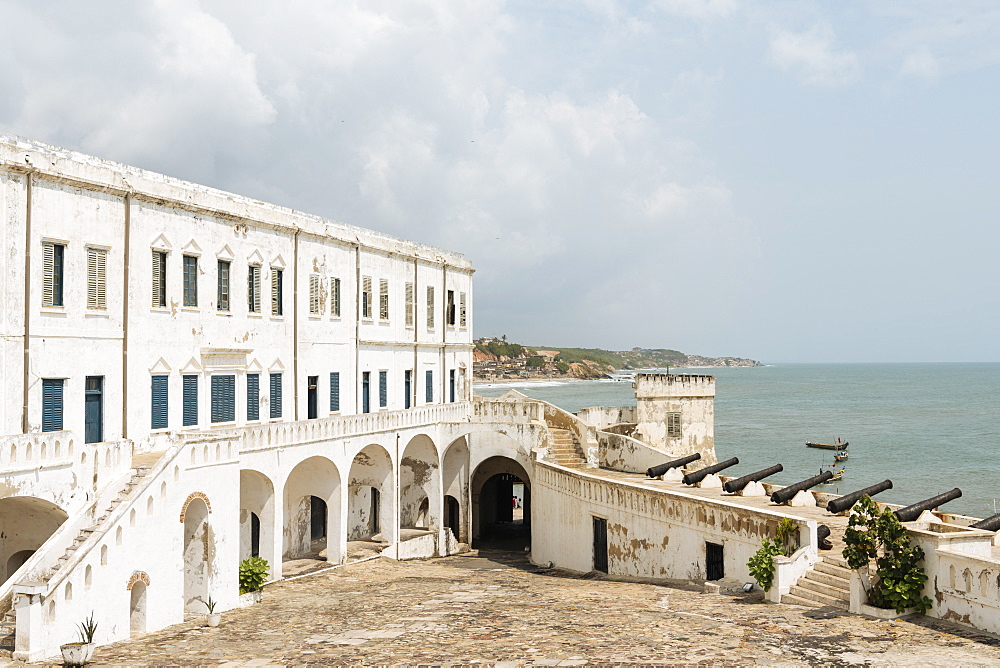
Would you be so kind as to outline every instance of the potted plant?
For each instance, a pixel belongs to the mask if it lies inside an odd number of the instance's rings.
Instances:
[[[269,566],[267,561],[258,557],[251,557],[241,561],[239,569],[239,581],[240,603],[241,607],[255,604],[260,602],[262,597],[262,589],[269,572]]]
[[[80,641],[65,644],[60,647],[63,658],[64,664],[68,666],[81,666],[86,665],[90,661],[95,645],[93,641],[97,627],[97,623],[93,620],[93,611],[90,616],[78,625]]]
[[[221,613],[217,613],[214,611],[217,604],[210,595],[207,601],[205,604],[208,610],[207,621],[207,625],[210,627],[217,627],[221,620]]]

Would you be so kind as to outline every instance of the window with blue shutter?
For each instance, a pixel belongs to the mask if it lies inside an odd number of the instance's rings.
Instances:
[[[456,387],[455,370],[449,370],[449,402],[455,402],[455,391]]]
[[[336,412],[340,411],[340,400],[339,393],[340,389],[339,376],[339,372],[330,372],[330,412]]]
[[[259,419],[259,374],[247,374],[247,421],[255,421]]]
[[[235,421],[235,375],[212,375],[211,380],[211,419],[212,423],[225,422]]]
[[[198,375],[182,375],[183,385],[183,417],[182,422],[183,426],[193,426],[198,424]]]
[[[282,418],[282,405],[281,401],[282,395],[282,373],[270,373],[270,418]]]
[[[168,376],[151,376],[151,429],[166,429],[168,426]]]
[[[379,371],[379,402],[380,407],[387,407],[387,388],[388,384],[387,379],[387,371]]]
[[[425,399],[426,403],[433,403],[434,392],[433,389],[433,370],[426,370],[426,378]]]
[[[42,432],[63,430],[63,397],[64,379],[42,379]]]

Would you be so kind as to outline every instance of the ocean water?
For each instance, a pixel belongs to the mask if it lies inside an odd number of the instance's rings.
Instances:
[[[726,472],[742,475],[780,462],[785,469],[768,480],[788,484],[818,473],[822,463],[832,463],[832,452],[805,447],[805,441],[833,442],[838,436],[851,444],[843,482],[823,486],[823,491],[846,493],[889,478],[895,487],[877,496],[880,500],[907,505],[959,486],[964,495],[941,509],[982,518],[1000,512],[1000,364],[939,364],[782,364],[764,367],[671,370],[677,373],[702,373],[716,376],[715,431],[718,459],[739,456],[740,464]],[[475,385],[475,393],[491,398],[513,389],[573,412],[589,406],[623,406],[635,404],[631,383],[604,381],[557,381]]]

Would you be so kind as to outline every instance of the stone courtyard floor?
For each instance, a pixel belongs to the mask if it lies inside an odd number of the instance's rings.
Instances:
[[[522,553],[474,551],[465,555],[419,562],[401,562],[380,558],[268,586],[261,605],[223,613],[221,626],[213,629],[191,622],[95,650],[94,666],[217,666],[390,665],[564,665],[631,664],[722,666],[771,665],[862,665],[951,666],[1000,665],[1000,638],[917,617],[916,621],[878,621],[825,610],[763,603],[760,593],[706,595],[682,583],[668,586],[583,577],[531,567]]]

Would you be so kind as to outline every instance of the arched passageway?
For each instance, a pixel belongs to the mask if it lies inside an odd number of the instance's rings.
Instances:
[[[394,502],[393,471],[391,459],[387,451],[377,444],[371,444],[362,449],[353,460],[349,476],[347,541],[369,540],[389,544],[396,542]]]
[[[255,470],[245,469],[240,471],[240,560],[253,556],[258,556],[273,564],[275,560],[274,489],[272,481],[264,474]]]
[[[285,484],[284,507],[283,558],[288,559],[315,558],[324,559],[332,563],[340,563],[343,557],[339,542],[330,538],[339,534],[341,475],[333,462],[325,457],[315,456],[302,461],[292,470]]]
[[[145,633],[146,629],[147,588],[144,582],[138,581],[132,584],[130,595],[130,613],[129,617],[130,627],[130,635],[133,636]]]
[[[209,510],[205,501],[199,497],[189,498],[184,514],[183,530],[184,534],[183,547],[184,571],[184,607],[186,611],[196,613],[205,613],[215,555],[214,534],[208,520]]]
[[[507,457],[495,456],[487,459],[478,465],[472,478],[473,518],[473,543],[477,548],[489,543],[499,543],[514,550],[530,544],[530,477],[522,466],[516,461]]]
[[[51,502],[33,497],[7,497],[0,500],[0,568],[3,568],[2,581],[9,579],[27,560],[58,528],[69,517],[63,510]]]
[[[404,450],[400,464],[400,529],[416,529],[435,530],[441,526],[441,473],[436,449],[431,439],[423,435],[418,435],[409,442]]]
[[[445,526],[449,528],[457,541],[469,543],[469,525],[468,516],[470,469],[470,457],[467,437],[462,437],[451,443],[445,452],[442,468],[443,492],[445,496]]]

